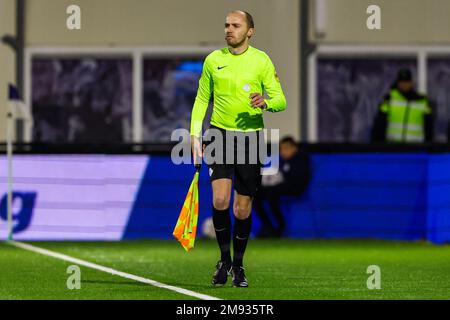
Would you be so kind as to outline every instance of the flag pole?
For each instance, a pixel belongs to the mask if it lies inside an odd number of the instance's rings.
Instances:
[[[8,234],[8,239],[9,241],[13,240],[12,214],[12,156],[12,137],[14,124],[13,122],[14,120],[11,108],[7,114],[7,144],[8,178],[7,203],[7,212]]]

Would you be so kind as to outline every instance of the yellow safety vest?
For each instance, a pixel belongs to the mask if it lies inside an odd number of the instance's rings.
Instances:
[[[426,114],[431,114],[431,109],[428,101],[426,97],[419,97],[419,99],[411,100],[406,99],[397,88],[390,91],[389,99],[386,99],[380,106],[381,112],[387,113],[387,121],[386,140],[389,142],[402,142],[419,143],[425,141],[424,118]]]

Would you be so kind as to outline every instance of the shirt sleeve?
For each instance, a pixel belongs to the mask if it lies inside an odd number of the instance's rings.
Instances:
[[[286,100],[277,74],[274,66],[272,62],[267,55],[267,60],[266,65],[264,69],[262,83],[263,81],[263,88],[266,93],[269,97],[268,99],[264,99],[267,105],[267,111],[274,112],[278,112],[282,111],[286,109]]]
[[[199,85],[197,93],[191,115],[190,134],[200,138],[203,122],[209,103],[213,90],[213,82],[211,70],[210,65],[208,58],[206,58],[203,67],[202,74],[199,81]]]

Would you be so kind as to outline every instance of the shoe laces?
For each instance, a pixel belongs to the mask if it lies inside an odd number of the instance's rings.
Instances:
[[[228,273],[229,269],[231,269],[231,265],[230,268],[227,268],[227,263],[223,261],[218,261],[217,266],[216,264],[216,269],[225,269]]]
[[[233,272],[236,276],[240,278],[245,279],[244,267],[240,266],[241,267],[233,267]]]

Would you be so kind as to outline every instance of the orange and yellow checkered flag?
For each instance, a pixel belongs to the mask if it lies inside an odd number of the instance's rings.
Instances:
[[[194,246],[197,228],[198,214],[199,210],[198,201],[198,184],[199,170],[197,170],[192,181],[182,208],[177,222],[173,232],[173,236],[177,239],[186,251],[190,251]]]

